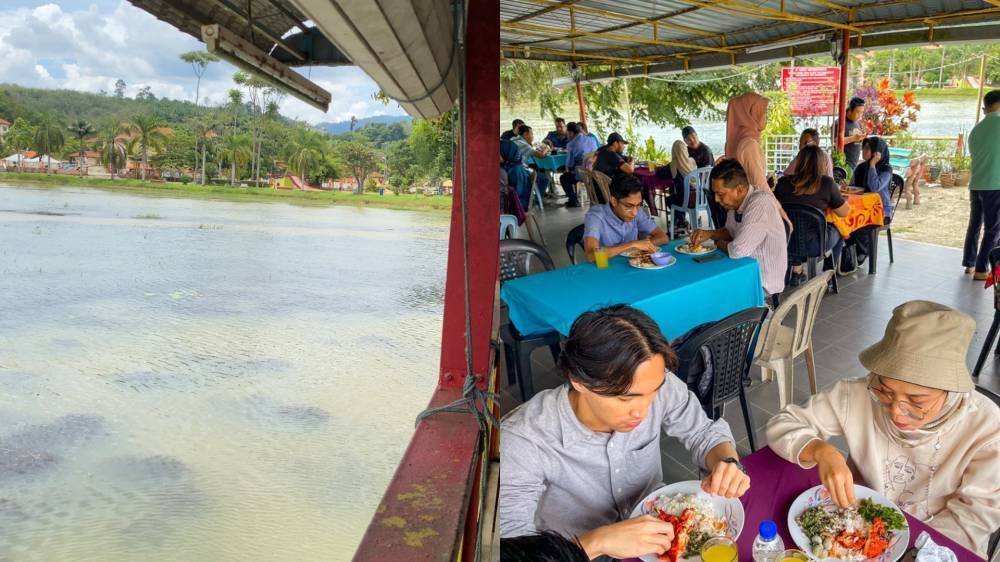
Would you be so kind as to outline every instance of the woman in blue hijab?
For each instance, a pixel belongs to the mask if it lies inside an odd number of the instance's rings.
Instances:
[[[516,144],[510,140],[500,140],[500,154],[503,160],[501,166],[507,174],[507,180],[509,184],[514,187],[524,209],[528,209],[530,200],[531,190],[531,181],[529,173],[523,164],[520,152]]]
[[[890,155],[887,143],[878,136],[871,136],[864,140],[862,146],[862,154],[863,160],[855,169],[851,185],[862,188],[867,192],[878,193],[882,199],[885,217],[891,216],[891,206],[890,189],[893,171],[890,161]]]

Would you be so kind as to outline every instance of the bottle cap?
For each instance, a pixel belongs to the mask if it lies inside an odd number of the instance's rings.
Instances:
[[[774,539],[777,535],[777,527],[774,521],[767,520],[763,520],[759,525],[759,533],[760,537],[766,541],[770,541]]]

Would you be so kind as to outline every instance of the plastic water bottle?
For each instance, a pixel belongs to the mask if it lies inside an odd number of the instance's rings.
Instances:
[[[784,544],[777,532],[777,526],[774,521],[764,520],[759,525],[759,532],[753,543],[752,554],[754,562],[775,562],[782,554],[784,550]]]

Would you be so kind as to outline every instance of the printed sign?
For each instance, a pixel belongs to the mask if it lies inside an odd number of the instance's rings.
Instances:
[[[840,67],[782,67],[781,86],[782,90],[789,93],[793,116],[806,117],[837,114],[837,97],[839,89]]]

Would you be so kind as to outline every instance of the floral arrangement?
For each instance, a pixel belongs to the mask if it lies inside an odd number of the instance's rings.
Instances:
[[[882,136],[889,136],[901,131],[907,130],[910,125],[917,120],[920,105],[916,100],[913,91],[905,91],[900,99],[891,87],[888,78],[881,78],[873,88],[869,83],[855,91],[855,96],[865,99],[865,110],[861,118],[861,122],[868,133]]]

